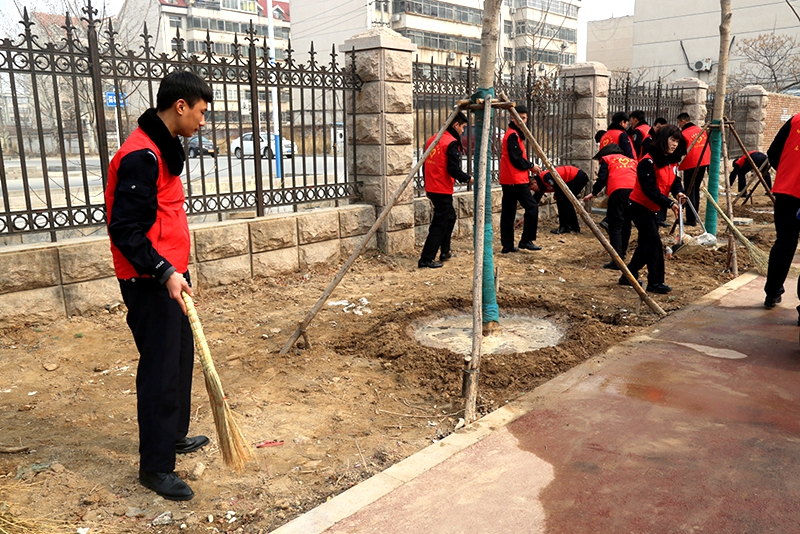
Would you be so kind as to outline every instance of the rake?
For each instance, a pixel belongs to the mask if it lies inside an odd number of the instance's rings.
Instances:
[[[216,371],[202,327],[192,299],[186,292],[182,292],[182,297],[186,305],[188,316],[205,378],[206,389],[209,397],[220,447],[225,464],[232,467],[238,473],[242,472],[246,463],[252,459],[252,451],[242,434],[235,420],[223,390],[220,379]]]

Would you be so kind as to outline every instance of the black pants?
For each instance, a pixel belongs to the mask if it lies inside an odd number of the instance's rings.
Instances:
[[[629,198],[632,189],[616,189],[609,197],[607,207],[607,215],[609,242],[621,259],[625,259],[631,233],[631,210]]]
[[[708,166],[702,166],[697,168],[697,174],[690,191],[689,186],[695,171],[695,168],[683,170],[683,182],[685,193],[694,207],[699,213],[700,189]],[[688,208],[684,210],[685,216],[685,222],[689,225],[695,225],[697,222],[693,212]]]
[[[518,202],[522,206],[525,212],[522,236],[519,243],[536,241],[538,225],[538,204],[534,198],[527,184],[515,184],[513,185],[502,185],[503,196],[502,196],[500,228],[501,232],[501,243],[503,248],[510,249],[514,247],[514,227]]]
[[[558,211],[559,227],[567,228],[572,231],[578,232],[580,229],[579,220],[574,207],[568,198],[566,194],[564,194],[560,188],[556,187],[554,194]],[[574,179],[566,183],[569,189],[576,197],[581,198],[580,194],[588,182],[588,176],[583,173],[579,173]]]
[[[738,187],[737,189],[739,193],[743,192],[746,186],[747,182],[746,177],[748,173],[737,172],[735,173],[731,173],[730,180],[730,185],[733,186],[734,182],[738,179]],[[770,188],[770,190],[772,186],[770,169],[768,165],[764,170],[761,171],[762,176],[765,180]],[[756,179],[759,185],[761,181]],[[756,185],[756,189],[759,187]],[[754,175],[755,178],[755,172]]]
[[[628,265],[630,271],[637,279],[640,270],[646,265],[648,270],[648,285],[664,283],[665,270],[663,249],[657,224],[657,214],[646,207],[636,202],[630,202],[630,211],[632,220],[638,231],[638,244]]]
[[[453,203],[453,196],[448,194],[431,193],[427,193],[428,198],[430,199],[433,205],[433,216],[429,228],[428,234],[421,255],[421,261],[434,261],[437,252],[440,248],[443,256],[450,253],[451,241],[451,237],[457,218]]]
[[[784,293],[784,283],[789,272],[798,243],[798,237],[800,233],[800,222],[795,215],[800,208],[800,198],[778,193],[775,195],[774,214],[774,221],[776,232],[776,240],[770,252],[767,278],[764,289],[767,296],[778,296]],[[799,278],[797,292],[800,299],[800,280]]]
[[[133,281],[120,281],[122,296],[128,309],[127,320],[140,355],[136,380],[139,435],[140,468],[145,471],[170,472],[175,468],[175,442],[187,436],[189,426],[193,360],[193,342],[190,324],[177,302],[169,297],[167,289],[155,280],[140,278]]]

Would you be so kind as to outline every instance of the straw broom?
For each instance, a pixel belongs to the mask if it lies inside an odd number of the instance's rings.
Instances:
[[[192,299],[186,292],[182,292],[182,297],[186,305],[187,313],[202,366],[219,442],[225,464],[231,466],[238,473],[242,472],[246,463],[252,459],[252,451],[247,443],[233,417],[233,413],[228,404],[218,375],[216,371],[204,333]]]

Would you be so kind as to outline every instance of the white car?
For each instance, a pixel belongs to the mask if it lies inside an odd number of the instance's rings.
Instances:
[[[254,155],[254,150],[253,133],[245,133],[239,138],[233,140],[230,144],[230,151],[239,159]],[[262,133],[260,136],[260,145],[262,158],[274,159],[274,152],[273,148],[274,142],[274,135]],[[282,149],[281,151],[284,158],[292,158],[297,150],[297,146],[288,139],[281,137]]]

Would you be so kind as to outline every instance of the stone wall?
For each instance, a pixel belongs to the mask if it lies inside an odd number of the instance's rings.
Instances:
[[[306,268],[315,264],[336,262],[349,256],[376,220],[374,207],[367,205],[353,205],[301,213],[268,215],[257,219],[191,225],[192,243],[189,270],[196,290],[224,285],[253,278]],[[0,251],[0,327],[50,321],[68,316],[89,314],[118,306],[121,302],[107,236],[71,240],[61,243],[4,247]],[[377,248],[374,237],[368,248]]]
[[[764,138],[764,144],[761,148],[762,151],[766,151],[780,129],[786,121],[796,114],[800,113],[800,97],[791,95],[772,93],[767,94],[767,101],[765,113]]]

